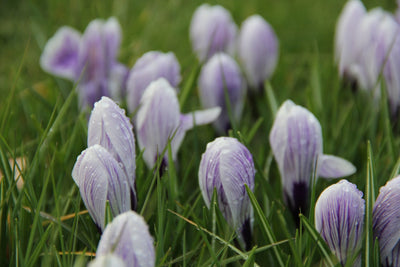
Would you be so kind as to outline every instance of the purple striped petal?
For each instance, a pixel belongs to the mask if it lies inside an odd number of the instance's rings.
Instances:
[[[235,41],[237,32],[237,27],[230,14],[226,9],[219,5],[211,6],[207,4],[203,4],[197,8],[192,17],[190,28],[190,38],[192,43],[192,47],[200,62],[204,62],[218,52],[225,52],[231,54],[234,52]]]
[[[179,63],[173,52],[164,53],[157,51],[151,51],[146,53],[140,58],[139,58],[130,72],[127,82],[127,101],[129,112],[135,112],[138,107],[141,98],[145,90],[151,82],[163,77],[170,83],[173,88],[177,87],[181,80],[180,69]]]
[[[237,139],[228,137],[221,137],[208,144],[205,152],[203,153],[199,169],[199,183],[203,198],[209,209],[214,189],[216,187],[219,208],[227,221],[237,232],[241,241],[247,243],[249,237],[246,237],[243,231],[251,231],[253,216],[253,210],[244,185],[247,184],[251,190],[254,190],[254,179],[255,171],[252,156],[246,147],[240,143]],[[251,229],[243,229],[248,226]]]
[[[40,64],[43,70],[54,75],[72,80],[77,79],[77,75],[79,75],[77,68],[78,68],[78,56],[79,48],[81,37],[80,33],[73,28],[64,26],[59,29],[52,38],[48,40],[40,58]]]
[[[221,114],[215,122],[214,126],[218,132],[223,133],[229,129],[230,125],[230,121],[226,104],[225,91],[226,89],[229,96],[230,103],[233,119],[238,122],[241,117],[246,91],[245,83],[238,65],[233,58],[223,53],[217,53],[203,66],[198,80],[199,92],[201,103],[204,108],[221,107]]]
[[[381,262],[383,266],[399,266],[400,262],[400,205],[399,207],[400,199],[400,176],[398,176],[387,182],[385,186],[381,187],[373,209],[373,227],[374,237],[378,239],[380,251]]]
[[[318,176],[320,176],[326,178],[338,178],[351,175],[355,173],[356,169],[354,165],[348,161],[342,158],[331,155],[319,155],[318,160]]]
[[[142,217],[133,211],[128,211],[114,218],[112,222],[108,224],[100,240],[95,257],[100,257],[112,253],[119,257],[125,262],[126,266],[151,267],[155,265],[155,254],[153,242],[153,239],[150,234],[146,223]]]
[[[265,80],[271,76],[274,70],[278,60],[279,46],[277,37],[272,27],[259,15],[253,15],[245,20],[242,24],[239,35],[238,42],[238,55],[248,82],[252,89],[258,89],[262,87]]]
[[[107,97],[102,97],[100,101],[96,102],[93,109],[89,120],[88,129],[88,146],[92,146],[98,144],[105,148],[117,161],[125,172],[131,189],[135,196],[135,171],[136,167],[135,156],[135,141],[133,133],[133,127],[129,120],[125,114],[125,110],[121,109],[114,101]]]
[[[90,214],[97,225],[104,230],[105,216],[105,210],[106,200],[109,200],[111,210],[114,216],[131,209],[131,202],[129,188],[129,183],[124,172],[118,163],[110,153],[104,148],[99,145],[95,145],[84,150],[78,158],[73,169],[72,174],[73,179],[80,189],[81,196]]]
[[[148,88],[144,92],[136,118],[137,122],[137,137],[140,149],[144,150],[143,157],[148,167],[152,168],[156,162],[158,156],[166,157],[165,155],[161,155],[168,143],[168,141],[178,129],[180,125],[180,112],[179,105],[175,90],[171,86],[166,79],[160,78],[150,84]],[[172,150],[177,152],[177,147]],[[173,155],[174,159],[177,155]]]
[[[327,243],[331,250],[337,257],[342,265],[344,266],[348,260],[357,255],[360,251],[362,245],[365,207],[365,202],[362,196],[362,192],[357,189],[356,185],[350,183],[346,180],[342,180],[337,183],[326,188],[321,194],[316,202],[315,211],[315,227],[322,237]],[[358,257],[352,266],[361,266],[361,258]]]
[[[298,215],[299,207],[304,213],[308,207],[308,193],[310,180],[317,157],[322,153],[322,136],[321,127],[318,121],[313,114],[306,109],[293,103],[293,102],[287,99],[278,110],[269,138],[271,147],[279,168],[281,175],[285,200],[294,214]]]

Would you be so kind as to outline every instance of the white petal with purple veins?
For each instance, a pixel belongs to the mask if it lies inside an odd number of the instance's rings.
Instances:
[[[121,258],[111,253],[98,257],[97,257],[88,264],[88,267],[125,267],[127,266]]]
[[[79,74],[77,72],[79,47],[81,39],[81,34],[77,31],[70,27],[64,26],[59,29],[51,39],[47,43],[42,53],[40,60],[40,65],[45,71],[54,75],[72,80],[75,80]]]
[[[100,257],[112,253],[119,257],[125,262],[126,266],[151,267],[155,265],[155,254],[153,242],[153,239],[150,234],[146,223],[142,217],[133,211],[128,211],[114,218],[112,222],[108,224],[100,240],[95,257]]]
[[[354,165],[348,161],[342,158],[331,155],[320,155],[318,158],[318,175],[325,178],[337,178],[351,175],[355,173],[356,169]]]

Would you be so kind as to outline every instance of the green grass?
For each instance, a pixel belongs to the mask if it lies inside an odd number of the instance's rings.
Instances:
[[[339,80],[333,57],[333,36],[336,19],[345,1],[298,0],[294,1],[209,1],[220,4],[229,9],[238,26],[249,15],[259,13],[273,26],[280,41],[280,58],[276,71],[260,96],[253,101],[246,99],[243,117],[232,134],[244,142],[253,155],[257,169],[254,193],[251,198],[255,211],[253,250],[246,252],[236,245],[234,232],[227,224],[216,206],[208,210],[204,204],[198,184],[198,168],[200,159],[207,143],[218,136],[210,125],[198,127],[188,132],[180,149],[177,163],[170,162],[170,167],[162,175],[147,169],[140,153],[137,149],[137,170],[138,210],[144,217],[154,238],[158,266],[207,266],[212,265],[253,266],[318,266],[323,261],[334,267],[335,260],[314,229],[312,216],[301,216],[301,227],[297,229],[283,202],[280,176],[269,145],[269,134],[277,107],[288,98],[308,108],[320,121],[323,132],[324,152],[346,158],[357,167],[357,173],[348,178],[364,192],[366,203],[366,227],[371,225],[371,209],[379,188],[390,178],[399,173],[399,126],[390,119],[385,100],[375,104],[370,95],[360,92],[354,93]],[[87,1],[17,0],[1,2],[0,11],[0,100],[0,169],[4,176],[0,185],[0,266],[84,266],[94,255],[100,236],[86,209],[70,174],[76,158],[86,146],[87,130],[87,114],[79,112],[74,84],[43,72],[39,65],[39,57],[46,42],[62,25],[69,25],[82,32],[92,19],[117,16],[123,31],[122,45],[118,58],[130,67],[145,52],[151,50],[173,51],[181,62],[183,80],[180,86],[179,102],[184,113],[200,108],[196,82],[199,71],[198,62],[191,52],[188,31],[191,15],[200,2],[179,0],[165,1]],[[373,266],[378,254],[373,244],[371,232],[367,229],[363,245],[363,261],[366,266]],[[26,167],[21,170],[25,184],[22,190],[18,190],[13,177],[18,168],[11,160],[23,156],[27,161]],[[394,11],[395,1],[377,1],[364,1],[367,9],[379,5]],[[336,180],[316,180],[314,201],[324,189]]]

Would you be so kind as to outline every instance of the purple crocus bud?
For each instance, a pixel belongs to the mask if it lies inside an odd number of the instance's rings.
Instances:
[[[104,255],[112,254],[122,259],[126,266],[145,267],[151,267],[155,265],[155,253],[152,236],[150,235],[148,227],[143,217],[132,211],[123,213],[114,218],[112,222],[108,224],[103,233],[97,248],[96,257],[101,257]]]
[[[149,168],[153,168],[159,155],[163,158],[163,164],[167,164],[167,154],[162,154],[171,138],[172,159],[175,160],[180,145],[183,140],[186,131],[194,127],[194,125],[200,125],[207,124],[214,121],[219,115],[221,111],[219,107],[187,114],[181,114],[178,101],[176,94],[176,90],[169,84],[167,80],[162,77],[151,83],[145,91],[141,99],[140,106],[136,118],[137,138],[141,150],[144,149],[143,158]]]
[[[237,32],[237,27],[230,14],[226,9],[219,5],[211,6],[207,4],[203,4],[197,8],[192,17],[190,28],[190,37],[192,44],[193,50],[201,62],[205,61],[217,52],[225,52],[231,54],[234,52],[235,41]]]
[[[252,156],[248,149],[235,138],[227,137],[220,137],[209,143],[208,142],[206,150],[202,156],[199,169],[199,183],[203,198],[209,209],[213,193],[215,187],[217,193],[218,205],[222,213],[229,225],[235,229],[242,244],[246,244],[246,249],[250,249],[251,243],[251,234],[253,222],[253,209],[245,188],[245,183],[253,192],[254,188],[254,182],[255,170]]]
[[[52,38],[49,39],[40,58],[40,64],[43,70],[54,75],[74,81],[76,80],[77,75],[78,56],[81,39],[81,34],[77,31],[70,27],[64,26],[59,29]]]
[[[342,180],[337,183],[326,188],[321,194],[316,202],[315,211],[315,224],[316,230],[320,233],[322,238],[326,241],[329,247],[343,266],[355,256],[355,260],[351,266],[361,266],[361,256],[356,257],[360,252],[363,236],[365,206],[365,202],[362,197],[363,193],[357,189],[356,185],[351,183],[346,180]]]
[[[135,112],[139,104],[142,95],[144,91],[151,82],[163,77],[170,83],[172,87],[177,87],[181,80],[180,69],[180,65],[173,52],[164,53],[157,51],[151,51],[146,53],[140,58],[137,61],[129,74],[127,82],[127,101],[129,112]]]
[[[201,104],[205,108],[217,107],[218,106],[222,108],[221,116],[214,122],[214,126],[219,133],[225,133],[231,126],[226,103],[225,90],[229,97],[231,110],[233,119],[237,122],[240,120],[243,108],[246,91],[245,83],[238,65],[235,60],[225,53],[217,53],[203,66],[198,81],[199,92]]]
[[[111,211],[114,216],[131,209],[131,202],[129,186],[129,182],[124,171],[114,157],[106,149],[101,146],[96,144],[86,149],[78,157],[73,169],[72,174],[73,179],[80,189],[81,196],[91,216],[100,229],[104,230],[105,222],[105,213],[106,201],[109,200]]]
[[[351,175],[357,170],[351,163],[341,158],[335,156],[323,154],[322,141],[322,133],[320,124],[316,117],[309,111],[305,108],[297,105],[289,99],[282,104],[277,113],[269,138],[271,147],[281,175],[284,198],[296,219],[300,209],[304,214],[308,209],[309,187],[315,164],[318,158],[318,164],[316,172],[317,176],[321,176],[327,178],[336,178]]]
[[[270,78],[274,70],[278,60],[279,46],[277,37],[272,27],[259,15],[253,15],[245,20],[242,25],[239,34],[237,52],[249,85],[251,88],[256,89],[262,88],[266,79]]]
[[[387,182],[385,186],[381,187],[373,209],[373,228],[374,238],[378,239],[380,251],[381,264],[386,267],[393,266],[400,266],[400,205],[399,207],[400,199],[400,176],[398,176]]]
[[[103,96],[109,96],[119,101],[124,94],[125,86],[128,70],[125,66],[117,62],[116,58],[120,43],[121,35],[121,30],[118,22],[115,18],[111,18],[106,21],[98,19],[89,23],[83,35],[81,35],[73,29],[68,27],[62,27],[48,42],[45,47],[40,60],[42,68],[46,71],[57,76],[69,79],[77,83],[78,94],[81,107],[83,108],[90,107]]]
[[[90,262],[89,261],[88,267],[125,267],[127,266],[123,260],[119,257],[111,253],[110,253],[96,258]]]
[[[107,97],[102,97],[101,100],[95,103],[89,120],[88,131],[88,146],[92,146],[98,144],[105,148],[117,161],[124,171],[129,182],[131,192],[132,208],[136,208],[135,173],[136,166],[135,157],[135,141],[133,133],[132,125],[126,116],[125,111],[118,106],[114,101]]]
[[[339,65],[339,74],[341,77],[346,76],[346,78],[354,79],[358,72],[360,67],[358,61],[361,51],[357,47],[357,41],[356,37],[359,26],[362,19],[366,14],[365,8],[361,1],[357,0],[350,0],[345,5],[337,21],[335,37],[335,58]]]

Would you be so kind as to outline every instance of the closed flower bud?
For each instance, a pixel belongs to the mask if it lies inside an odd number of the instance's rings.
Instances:
[[[141,97],[144,91],[151,82],[163,77],[170,83],[172,87],[176,88],[181,81],[180,66],[178,61],[173,52],[164,53],[157,51],[151,51],[146,53],[140,58],[136,62],[129,74],[127,82],[127,101],[129,112],[135,112],[138,107]]]
[[[83,35],[69,27],[62,27],[56,33],[47,43],[41,56],[40,63],[42,67],[45,71],[60,77],[66,78],[78,83],[77,89],[81,107],[83,108],[90,107],[103,96],[109,96],[117,100],[121,99],[124,94],[125,82],[128,71],[126,67],[116,61],[117,53],[120,45],[121,31],[118,21],[113,17],[105,21],[98,19],[91,22],[87,27]]]
[[[337,183],[326,188],[321,194],[316,202],[315,211],[315,227],[322,237],[327,243],[331,250],[344,267],[347,261],[352,260],[354,266],[361,266],[361,256],[357,257],[361,248],[363,237],[364,218],[365,208],[365,203],[362,192],[358,190],[356,186],[346,180],[342,180]]]
[[[289,99],[282,104],[277,113],[269,138],[271,147],[281,175],[284,198],[295,218],[298,218],[299,211],[306,213],[308,209],[309,190],[310,182],[317,159],[318,159],[318,164],[316,172],[317,176],[321,176],[327,178],[336,178],[350,175],[354,173],[356,169],[351,163],[341,158],[335,156],[323,154],[322,141],[322,133],[320,124],[316,117],[309,111],[305,108],[297,105]]]
[[[81,196],[85,205],[96,224],[102,229],[104,229],[105,223],[105,213],[106,201],[109,201],[111,210],[114,216],[131,209],[131,202],[129,186],[129,182],[124,171],[116,160],[106,149],[101,146],[96,144],[83,151],[77,159],[72,172],[72,176],[80,191]]]
[[[193,50],[201,62],[205,61],[217,52],[225,52],[233,55],[236,38],[237,28],[230,14],[226,9],[219,5],[211,6],[207,4],[203,4],[197,8],[192,17],[190,28],[190,37],[192,44]]]
[[[246,93],[246,87],[239,67],[235,60],[225,53],[217,53],[203,66],[198,81],[198,86],[201,104],[204,108],[219,107],[222,109],[220,117],[214,122],[214,126],[219,133],[225,133],[231,126],[229,115],[226,102],[227,98],[225,92],[228,94],[232,116],[234,121],[238,123],[241,117]]]
[[[385,186],[381,187],[373,209],[373,228],[374,238],[377,238],[379,243],[381,264],[386,267],[393,266],[400,266],[400,205],[399,207],[400,199],[400,176],[398,176],[387,182]]]
[[[239,34],[237,52],[250,88],[255,89],[262,88],[265,80],[271,77],[272,73],[273,73],[278,60],[279,47],[278,40],[272,27],[259,15],[253,15],[245,20],[242,25]]]
[[[159,156],[162,157],[162,163],[167,165],[167,153],[163,154],[170,139],[171,145],[172,159],[175,160],[178,150],[187,130],[193,128],[195,124],[198,125],[206,124],[214,121],[220,115],[220,108],[215,108],[202,111],[198,111],[187,114],[181,114],[176,92],[171,86],[166,79],[161,78],[151,83],[145,91],[141,99],[140,106],[136,118],[137,139],[141,150],[144,149],[143,156],[144,160],[149,168],[153,168]]]
[[[92,146],[98,144],[105,148],[117,161],[125,172],[126,176],[128,180],[132,196],[132,208],[135,208],[136,204],[135,179],[136,178],[135,171],[136,167],[135,156],[135,141],[133,133],[132,125],[126,116],[125,111],[118,106],[114,101],[107,97],[102,97],[101,100],[95,103],[89,120],[88,129],[88,146]]]
[[[206,150],[202,156],[199,169],[199,183],[203,198],[209,209],[213,193],[215,187],[217,194],[218,206],[229,225],[235,229],[241,243],[246,245],[246,249],[250,249],[251,241],[251,235],[253,220],[253,211],[251,203],[246,191],[245,184],[253,191],[254,189],[254,182],[255,170],[252,155],[245,146],[240,143],[237,139],[228,137],[220,137],[208,144]]]
[[[115,217],[112,222],[107,225],[101,237],[96,253],[96,258],[112,253],[114,255],[120,258],[125,264],[125,266],[150,267],[155,266],[155,252],[152,238],[149,232],[148,227],[143,217],[132,211],[128,211]]]

